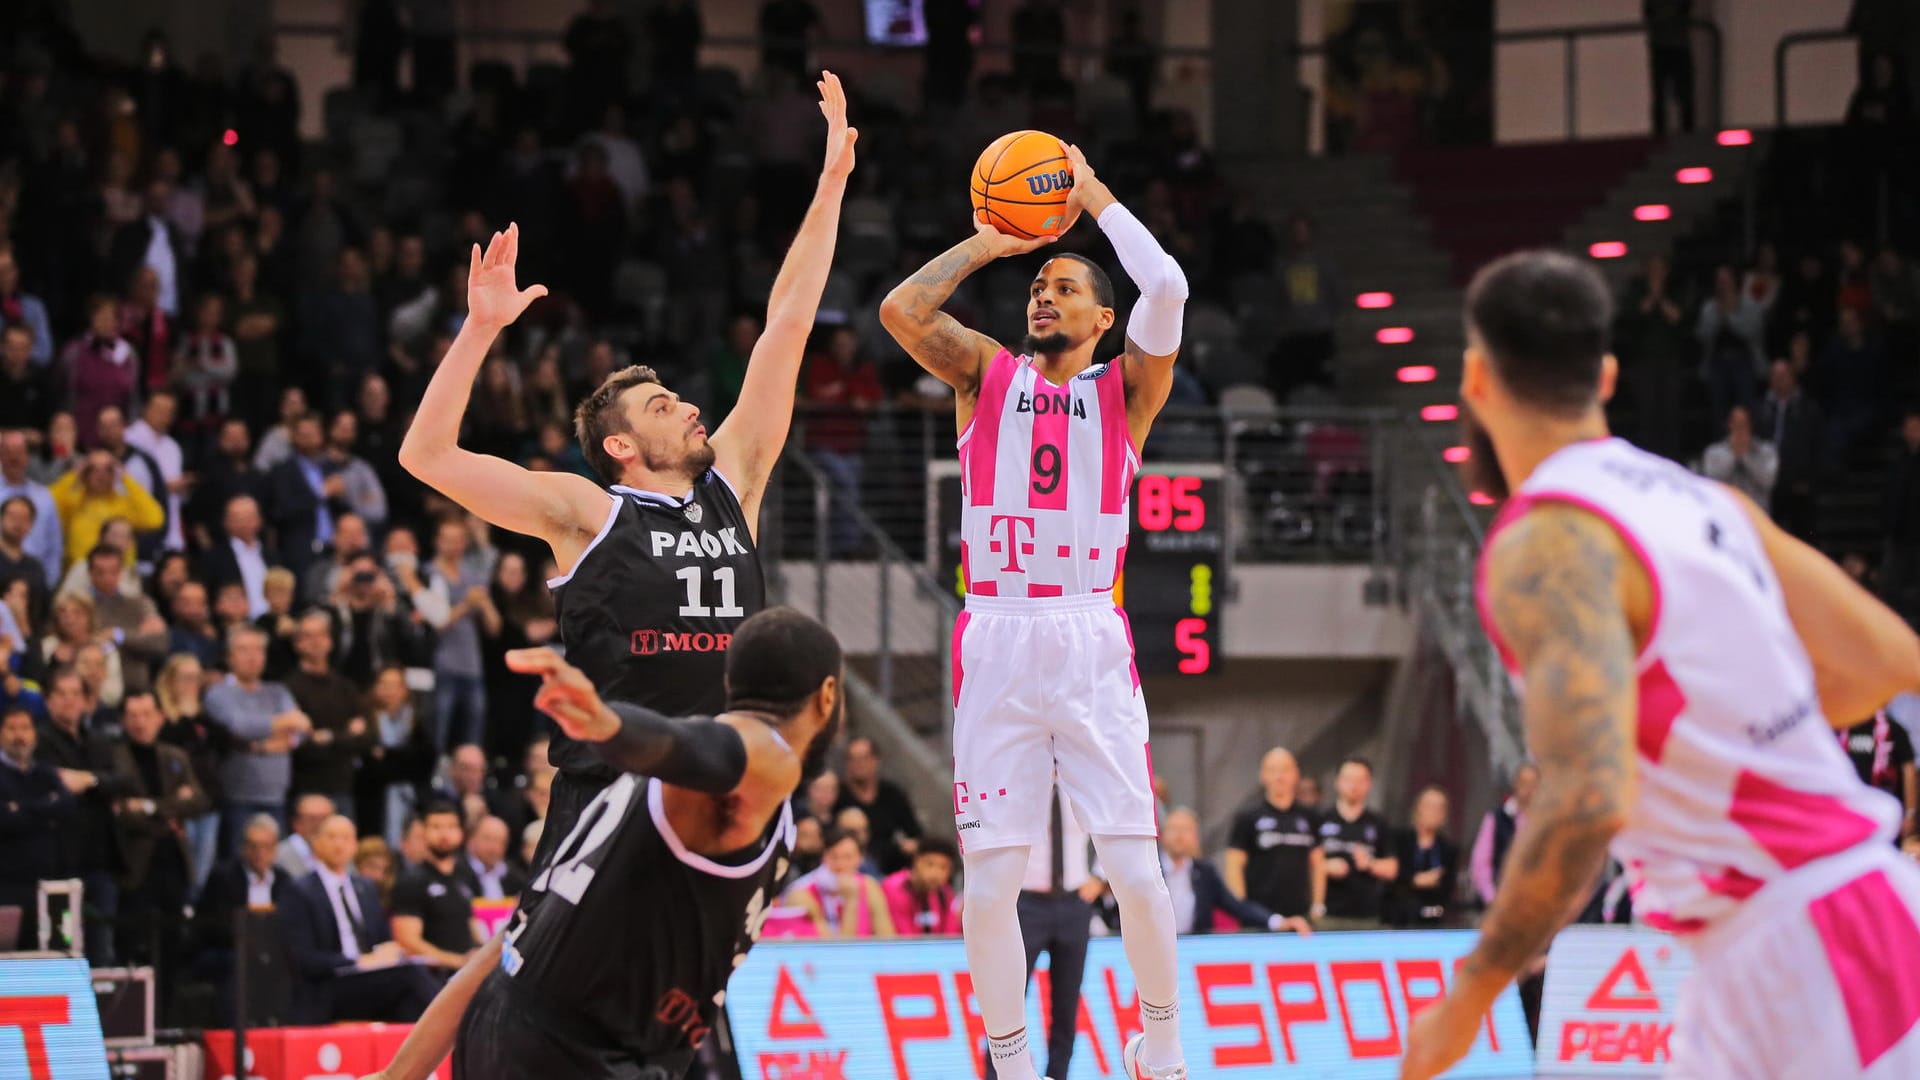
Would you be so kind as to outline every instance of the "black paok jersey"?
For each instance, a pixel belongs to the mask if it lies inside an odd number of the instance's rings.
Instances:
[[[791,805],[785,803],[756,846],[712,860],[686,850],[667,819],[660,781],[624,772],[589,803],[548,867],[529,885],[504,939],[500,971],[542,1008],[585,1023],[564,1033],[567,1037],[604,1036],[604,1051],[622,1050],[644,1064],[683,1064],[706,1038],[724,1000],[726,981],[755,941],[787,867],[794,837]]]
[[[568,661],[585,673],[605,699],[640,704],[669,716],[712,715],[723,711],[725,653],[740,623],[765,607],[765,582],[746,516],[728,480],[709,468],[684,500],[618,485],[609,490],[617,502],[601,532],[568,576],[551,579],[560,634]],[[610,778],[614,773],[590,748],[555,731],[548,756],[555,767]]]

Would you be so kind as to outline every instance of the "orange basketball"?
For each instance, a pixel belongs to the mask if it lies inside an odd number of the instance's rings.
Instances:
[[[1058,235],[1067,224],[1066,203],[1073,181],[1065,146],[1057,137],[1040,131],[1026,130],[1009,133],[992,142],[978,158],[970,184],[972,205],[977,220],[985,220],[1003,234],[1026,239]]]

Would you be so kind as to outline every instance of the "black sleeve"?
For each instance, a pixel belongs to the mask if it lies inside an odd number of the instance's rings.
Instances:
[[[706,718],[673,719],[641,706],[616,702],[609,705],[623,722],[619,734],[595,746],[602,760],[623,771],[647,775],[670,785],[713,794],[727,793],[738,785],[746,772],[747,756],[743,738],[731,727]]]
[[[412,872],[401,874],[395,883],[390,898],[391,915],[424,918],[427,900],[423,876]]]
[[[1275,913],[1255,901],[1238,899],[1227,887],[1222,873],[1210,863],[1199,862],[1200,872],[1208,878],[1209,886],[1216,893],[1220,907],[1224,909],[1245,929],[1267,930]]]
[[[1250,811],[1244,811],[1234,817],[1226,847],[1248,854],[1255,852],[1257,842],[1254,827],[1255,814]]]
[[[1915,752],[1911,738],[1905,728],[1899,721],[1889,718],[1889,732],[1892,745],[1890,756],[1892,765],[1896,767],[1915,762]]]
[[[883,786],[889,793],[896,824],[900,833],[916,839],[922,836],[924,831],[913,804],[900,787],[889,782],[883,781]]]

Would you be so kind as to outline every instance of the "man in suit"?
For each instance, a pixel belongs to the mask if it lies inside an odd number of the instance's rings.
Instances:
[[[1223,912],[1243,929],[1292,930],[1309,936],[1312,926],[1303,916],[1283,917],[1254,902],[1234,897],[1218,868],[1201,857],[1200,826],[1194,811],[1180,807],[1169,814],[1162,823],[1162,865],[1168,889],[1173,899],[1178,933],[1204,934],[1215,931],[1218,914]]]
[[[294,420],[291,431],[293,454],[268,471],[269,507],[283,561],[298,577],[303,575],[333,540],[335,515],[350,509],[344,500],[344,481],[329,474],[330,465],[324,457],[325,441],[320,416],[309,413]]]
[[[156,176],[147,186],[143,216],[120,227],[111,238],[108,262],[111,284],[117,289],[125,287],[142,268],[153,270],[157,288],[156,305],[170,318],[179,314],[179,298],[186,292],[184,276],[188,268],[188,247],[166,214],[174,192],[171,181]]]
[[[210,810],[211,802],[200,785],[185,751],[157,740],[165,719],[152,693],[128,695],[122,703],[123,736],[110,746],[115,771],[128,779],[124,795],[115,802],[115,823],[124,858],[120,912],[124,938],[123,960],[154,964],[170,980],[176,970],[181,944],[179,929],[189,890],[191,855],[185,838],[184,821]],[[162,992],[159,999],[170,1002],[172,995]]]
[[[224,537],[216,538],[202,557],[199,575],[211,591],[217,594],[222,585],[236,581],[245,587],[248,603],[248,618],[257,619],[269,610],[264,591],[266,570],[278,562],[275,554],[262,538],[262,516],[259,503],[252,495],[238,494],[228,500],[223,517]]]
[[[191,969],[196,977],[215,983],[225,1022],[231,1023],[234,1012],[233,984],[236,919],[249,912],[272,918],[275,912],[284,912],[290,903],[295,879],[274,864],[280,829],[272,816],[260,813],[244,824],[238,856],[213,868],[195,907]],[[250,981],[256,988],[250,996],[249,1020],[259,1024],[286,1020],[284,995],[268,987],[265,996],[276,1003],[263,1009],[257,980]],[[282,973],[291,969],[278,935],[257,928],[250,931],[250,954],[264,954],[279,960]],[[284,988],[284,977],[268,981]]]
[[[1773,518],[1783,529],[1803,540],[1813,540],[1815,509],[1815,484],[1822,469],[1825,418],[1820,406],[1802,393],[1792,366],[1786,360],[1776,360],[1769,371],[1769,391],[1759,407],[1755,435],[1773,441],[1779,459],[1770,511]]]
[[[354,824],[338,814],[324,823],[316,835],[314,846],[320,865],[314,874],[295,883],[281,925],[295,971],[292,1014],[296,1023],[320,1024],[349,1019],[408,1022],[418,1019],[439,988],[423,967],[402,963],[405,953],[391,938],[390,923],[375,884],[352,871],[351,860],[358,840]]]
[[[71,667],[54,672],[48,681],[46,695],[47,725],[39,731],[35,761],[54,767],[79,802],[79,811],[66,821],[61,840],[62,876],[82,879],[85,922],[83,936],[88,959],[96,966],[116,965],[115,923],[119,907],[118,876],[122,855],[113,823],[112,803],[124,797],[129,779],[115,769],[108,743],[88,721],[91,694],[81,675]]]
[[[215,442],[214,452],[205,456],[197,473],[199,479],[183,510],[189,532],[197,546],[211,549],[225,544],[222,519],[234,497],[245,495],[253,497],[256,507],[266,499],[266,474],[254,466],[250,433],[244,420],[229,417],[221,422]],[[210,592],[219,583],[209,579]]]
[[[338,812],[333,799],[321,794],[306,794],[297,798],[294,803],[290,834],[280,844],[274,863],[291,878],[298,881],[319,868],[315,844],[318,831],[323,824]]]
[[[66,822],[78,811],[78,802],[58,769],[36,760],[37,733],[32,712],[15,704],[0,714],[0,826],[0,904],[21,908],[20,948],[37,948],[37,882],[60,876],[62,856],[60,845]]]

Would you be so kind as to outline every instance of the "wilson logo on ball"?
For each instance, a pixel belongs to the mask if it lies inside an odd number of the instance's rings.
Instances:
[[[1040,196],[1057,191],[1063,191],[1072,187],[1073,181],[1071,170],[1064,168],[1054,173],[1033,175],[1026,178],[1027,185],[1031,195]]]

